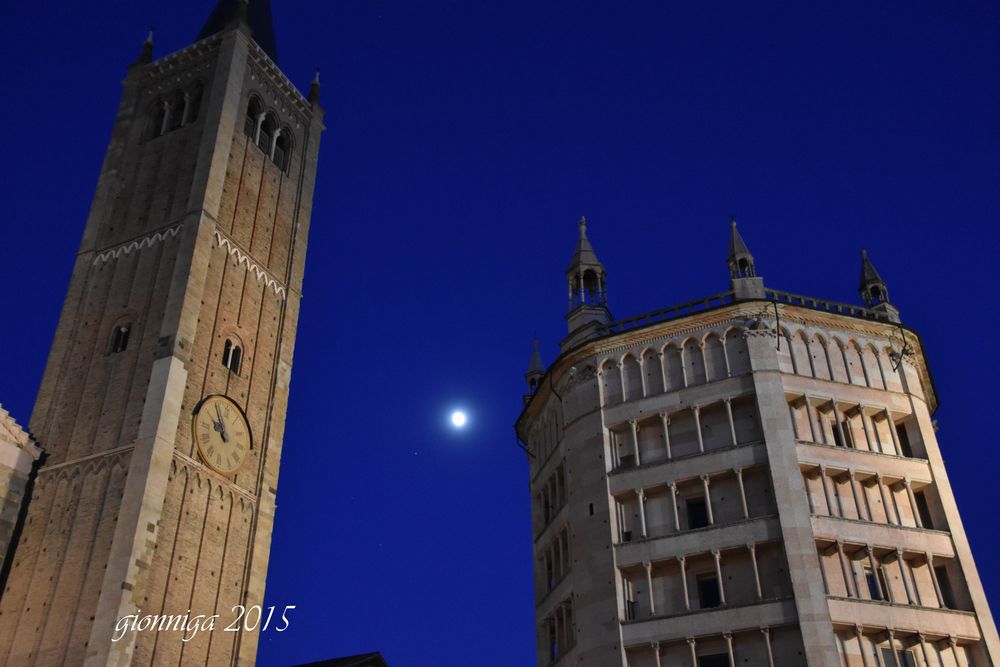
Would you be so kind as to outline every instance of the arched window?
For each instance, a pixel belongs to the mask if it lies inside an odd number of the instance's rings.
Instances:
[[[131,323],[122,323],[115,326],[112,331],[109,349],[109,354],[115,354],[123,352],[127,349],[131,327]]]
[[[231,339],[227,338],[224,347],[222,362],[225,367],[235,374],[239,374],[241,365],[242,351],[241,347]]]
[[[259,99],[255,97],[251,97],[248,106],[245,121],[244,132],[246,136],[250,138],[251,142],[256,143],[257,135],[257,128],[258,120],[263,110],[262,105]]]
[[[285,126],[280,132],[276,142],[272,159],[276,166],[282,171],[287,171],[291,150],[291,140],[290,136],[291,130]]]

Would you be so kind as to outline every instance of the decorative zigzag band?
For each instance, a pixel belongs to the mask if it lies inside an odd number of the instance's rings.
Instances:
[[[219,247],[227,250],[229,254],[235,257],[238,265],[240,264],[244,265],[247,271],[254,275],[257,280],[262,282],[284,301],[286,294],[285,288],[262,267],[257,264],[228,238],[223,235],[220,231],[216,230],[215,237]]]
[[[139,250],[152,246],[168,237],[176,237],[184,224],[178,224],[172,228],[152,234],[139,240],[134,240],[121,245],[115,248],[107,250],[96,255],[93,261],[94,266],[128,254],[134,250]]]

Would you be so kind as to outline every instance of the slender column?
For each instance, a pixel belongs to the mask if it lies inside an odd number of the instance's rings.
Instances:
[[[646,366],[646,360],[645,355],[641,355],[639,359],[641,388],[643,398],[649,395],[645,364]]]
[[[619,371],[619,377],[621,388],[622,402],[626,402],[633,398],[627,395],[627,385],[625,375],[625,367],[623,362],[619,361],[617,364]],[[581,280],[581,294],[582,292],[582,278]]]
[[[678,493],[676,482],[670,482],[669,486],[672,503],[675,532],[680,532],[681,529],[679,521],[679,514],[677,497]]]
[[[700,406],[695,404],[692,408],[695,421],[699,450],[702,454],[705,451],[700,420]]]
[[[275,128],[274,134],[271,139],[271,144],[269,148],[268,155],[269,159],[273,161],[274,159],[277,142],[280,135],[282,131],[281,128]]]
[[[764,627],[759,629],[764,637],[768,659],[768,667],[775,667],[772,643],[771,639],[770,628]]]
[[[169,103],[165,100],[161,103],[164,111],[163,118],[157,137],[166,133],[169,123],[171,111]]]
[[[911,509],[915,524],[919,528],[924,528],[912,488],[912,483],[910,478],[906,477],[903,482],[911,507]]]
[[[662,350],[656,353],[659,361],[660,371],[661,375],[662,387],[664,392],[670,391],[670,388],[668,384],[668,378],[665,365],[666,361],[666,356]]]
[[[880,591],[883,592],[885,600],[891,603],[896,603],[891,588],[888,584],[888,576],[885,576],[886,581],[886,585],[883,590],[883,588],[881,585],[881,580],[878,580]],[[882,558],[877,558],[879,569],[884,575],[884,570],[882,560]]]
[[[893,517],[890,513],[889,505],[887,501],[881,474],[876,472],[875,478],[886,517],[887,523],[898,525],[898,517]]]
[[[637,468],[641,463],[640,459],[638,438],[637,429],[637,421],[633,419],[628,422],[630,427],[630,431],[635,462]]]
[[[643,538],[648,537],[647,528],[645,506],[645,494],[643,489],[636,489],[635,492],[637,496],[639,509],[640,519],[641,534]]]
[[[946,606],[941,591],[939,582],[933,564],[933,556],[930,552],[926,552],[925,556],[929,572],[938,602],[940,608],[944,609]]]
[[[810,400],[808,395],[805,395],[803,399],[811,435],[811,441],[816,443],[820,442],[817,436],[815,418],[813,414]]]
[[[740,493],[741,505],[743,513],[744,519],[749,519],[748,505],[745,491],[743,475],[743,468],[741,467],[733,469],[736,474]]]
[[[855,480],[855,474],[853,469],[848,469],[847,475],[856,509],[856,513],[859,519],[863,518],[861,507],[861,503],[859,501]]]
[[[931,652],[928,645],[925,635],[922,633],[917,633],[917,637],[919,642],[920,643],[924,658],[924,662],[930,667],[931,663],[930,658]]]
[[[681,364],[682,376],[683,385],[685,388],[689,386],[689,382],[686,367],[686,360],[685,356],[686,350],[686,345],[681,345],[679,349],[679,356]]]
[[[709,524],[714,526],[714,518],[710,493],[710,478],[706,473],[700,476],[703,483],[704,494],[708,517]]]
[[[853,378],[850,365],[846,356],[846,346],[841,345],[837,340],[837,347],[841,353],[841,357],[843,362],[847,378],[848,384],[853,384]],[[831,366],[831,376],[833,375]]]
[[[656,616],[655,599],[653,591],[652,564],[649,560],[643,563],[646,573],[650,611],[650,616]]]
[[[861,625],[855,625],[855,631],[864,667],[870,667],[870,656],[864,645],[863,629]]]
[[[735,661],[735,657],[733,648],[733,644],[732,633],[726,631],[723,635],[727,645],[727,650],[729,662],[729,667],[736,667]]]
[[[725,590],[721,566],[721,552],[717,549],[712,551],[715,561],[715,566],[719,588],[720,600],[722,605],[726,605]]]
[[[831,398],[831,402],[834,416],[836,429],[840,436],[840,440],[844,447],[849,447],[849,442],[843,429],[843,418],[838,406],[837,400],[835,398]]]
[[[698,667],[698,661],[696,647],[696,640],[693,638],[688,638],[687,641],[690,649],[690,653],[692,661],[692,667]]]
[[[677,559],[680,565],[682,584],[683,587],[684,603],[685,610],[690,610],[690,603],[688,586],[686,574],[686,556],[679,556]]]
[[[847,597],[857,597],[856,591],[852,591],[852,589],[850,568],[843,550],[843,543],[838,540],[835,544],[843,575]]]
[[[704,340],[698,344],[703,363],[703,366],[705,377],[706,382],[712,381],[715,378],[709,378],[708,376],[709,366],[707,362],[706,351],[706,346]]]
[[[954,661],[956,665],[962,666],[968,664],[966,660],[960,659],[960,654],[957,647],[957,638],[953,636],[949,636],[948,641],[952,651]],[[961,656],[963,658],[965,656]]]
[[[903,455],[896,430],[895,425],[890,409],[886,407],[885,412],[887,420],[887,425],[889,429],[895,452],[897,456],[903,456]]]
[[[819,473],[820,479],[823,490],[829,516],[836,516],[834,511],[830,493],[828,488],[826,468],[823,464],[819,466],[820,474]]]
[[[793,430],[793,435],[795,440],[803,440],[800,433],[796,416],[796,411],[793,405],[790,403],[788,407],[789,411],[789,415],[791,422]]]
[[[671,460],[672,456],[671,445],[669,433],[670,418],[668,413],[662,412],[660,414],[663,437],[666,449],[667,456],[667,460]]]
[[[184,102],[180,125],[183,127],[189,122],[189,112],[191,105],[191,96],[189,92],[185,91],[183,97]]]
[[[655,641],[651,642],[651,646],[653,650],[655,659],[655,667],[662,667],[660,648],[660,643]]]
[[[875,582],[877,592],[882,600],[886,600],[888,597],[882,587],[881,581],[879,576],[880,572],[880,564],[876,559],[874,555],[874,550],[872,545],[868,544],[866,547],[866,551],[872,571]]]
[[[869,451],[874,451],[872,434],[867,421],[863,405],[858,405],[858,413],[862,424],[867,445]]]
[[[763,599],[762,588],[756,555],[756,545],[750,542],[747,547],[751,557],[752,564],[756,589],[757,599],[761,600]]]
[[[902,667],[899,656],[898,651],[895,645],[894,630],[890,628],[891,629],[887,629],[887,633],[889,641],[889,644],[894,661],[895,667]]]
[[[901,549],[897,548],[894,552],[897,565],[900,570],[900,577],[902,581],[908,604],[913,605],[917,604],[916,600],[915,600],[909,579],[907,575],[907,565]]]
[[[726,398],[724,401],[727,413],[732,445],[735,447],[738,446],[738,443],[735,426],[731,402],[731,398]]]

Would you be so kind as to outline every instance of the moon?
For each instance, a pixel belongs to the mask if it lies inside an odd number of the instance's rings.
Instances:
[[[450,419],[452,424],[456,428],[462,428],[466,425],[467,421],[467,415],[462,410],[456,410],[452,412]]]

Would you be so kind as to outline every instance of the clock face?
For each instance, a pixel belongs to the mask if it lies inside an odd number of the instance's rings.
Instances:
[[[202,461],[215,471],[227,475],[236,472],[245,461],[249,453],[252,441],[250,427],[243,412],[236,403],[226,396],[218,395],[210,395],[203,399],[195,411],[193,422],[194,438]]]

